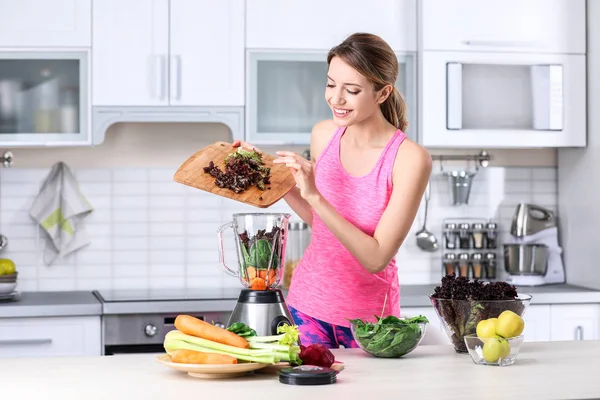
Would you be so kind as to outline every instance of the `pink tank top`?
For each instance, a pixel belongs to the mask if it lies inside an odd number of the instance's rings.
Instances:
[[[347,250],[327,227],[317,214],[313,211],[312,235],[310,243],[295,270],[286,301],[292,307],[314,318],[336,325],[349,327],[349,319],[359,318],[373,320],[374,315],[380,316],[385,303],[384,316],[393,315],[400,317],[400,291],[395,256],[384,270],[376,274],[368,273],[354,256]],[[342,166],[340,158],[340,140],[346,129],[339,127],[315,165],[315,179],[317,188],[323,197],[345,218],[368,235],[372,236],[380,219],[388,204],[392,190],[392,172],[398,148],[406,137],[399,129],[383,150],[376,164],[369,174],[359,177],[352,176]]]

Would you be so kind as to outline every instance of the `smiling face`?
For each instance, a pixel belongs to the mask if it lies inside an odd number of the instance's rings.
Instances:
[[[362,75],[348,64],[341,57],[333,57],[330,63],[327,76],[327,84],[325,92],[325,97],[327,102],[333,113],[333,120],[339,126],[348,126],[359,123],[372,116],[376,113],[380,111],[380,105],[388,96],[391,88],[388,86],[379,91],[375,91],[373,85],[366,77]]]

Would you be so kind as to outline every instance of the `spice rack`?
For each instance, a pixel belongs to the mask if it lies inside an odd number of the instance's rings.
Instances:
[[[442,272],[444,276],[453,273],[457,276],[463,276],[471,279],[492,280],[496,279],[498,255],[498,226],[496,222],[480,218],[451,218],[442,220],[443,239]]]

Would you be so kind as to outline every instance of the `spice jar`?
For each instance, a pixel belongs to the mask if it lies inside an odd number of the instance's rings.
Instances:
[[[459,248],[462,249],[470,249],[470,240],[469,229],[470,227],[468,223],[461,223],[459,226],[458,238],[459,240]]]
[[[446,223],[444,229],[444,233],[445,245],[446,249],[456,249],[457,245],[457,238],[456,234],[457,234],[456,224],[454,223]]]
[[[484,225],[481,223],[475,223],[471,225],[472,231],[471,230],[472,243],[472,247],[475,249],[483,249],[484,247]]]
[[[497,247],[497,224],[493,222],[489,222],[486,226],[486,245],[487,249],[496,249]]]
[[[481,279],[483,276],[483,255],[480,253],[473,253],[471,256],[471,274],[472,278],[477,279]]]
[[[452,274],[459,275],[456,260],[456,254],[452,253],[445,253],[443,261],[444,273],[446,275]]]
[[[288,289],[291,283],[293,272],[303,255],[305,250],[307,247],[310,240],[310,230],[307,224],[303,222],[293,221],[289,223],[288,234],[288,238],[286,252],[286,259],[283,278],[283,288]]]
[[[495,253],[486,253],[486,268],[485,274],[486,272],[486,278],[491,279],[495,279],[496,277],[496,268],[497,264],[496,255]]]
[[[461,253],[458,257],[459,261],[459,276],[466,277],[468,278],[469,274],[468,275],[469,267],[469,254],[465,253]]]

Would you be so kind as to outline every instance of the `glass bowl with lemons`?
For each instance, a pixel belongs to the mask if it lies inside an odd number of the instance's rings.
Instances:
[[[523,318],[514,312],[508,310],[503,312],[496,318],[491,318],[478,322],[476,330],[476,334],[471,334],[464,337],[466,348],[474,363],[479,365],[498,366],[506,366],[514,364],[520,351],[524,337],[523,332],[525,324]]]

